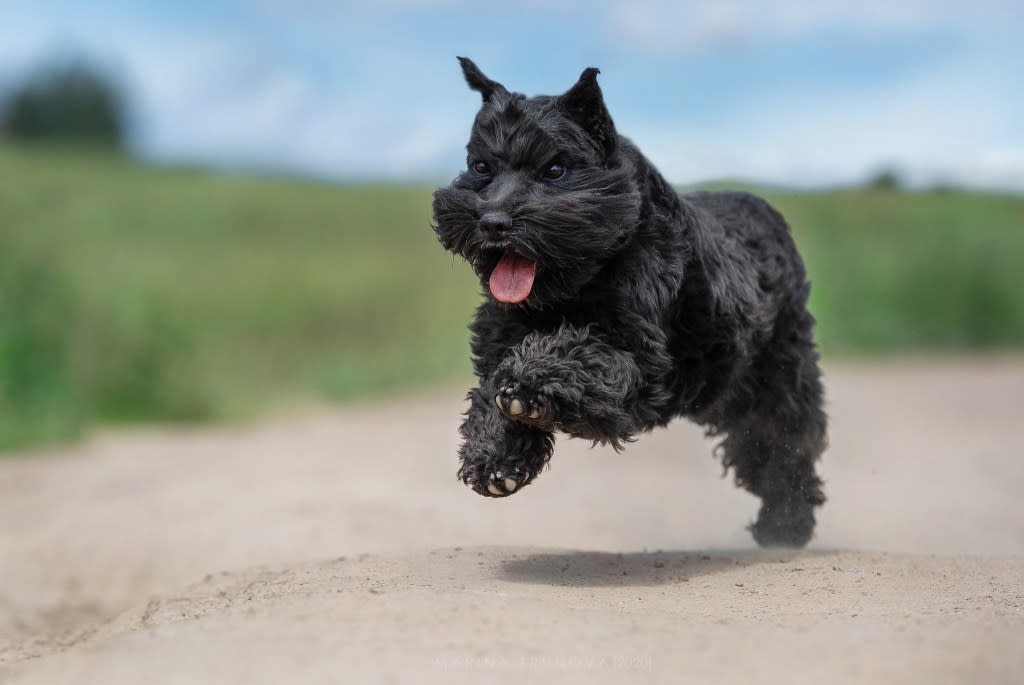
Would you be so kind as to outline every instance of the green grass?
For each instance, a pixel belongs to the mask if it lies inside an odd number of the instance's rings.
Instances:
[[[313,400],[345,400],[469,372],[466,325],[480,294],[469,268],[441,250],[430,229],[430,188],[332,185],[272,178],[232,177],[180,169],[156,169],[120,158],[79,151],[0,147],[0,301],[0,448],[71,437],[93,422],[233,418]],[[949,350],[1024,345],[1024,198],[953,192],[912,194],[854,190],[823,193],[767,193],[792,224],[814,282],[812,306],[820,322],[820,339],[826,354],[871,353],[917,349]]]
[[[846,190],[815,194],[768,193],[768,198],[788,218],[806,262],[812,283],[811,308],[819,321],[818,337],[825,354],[927,350],[944,351],[1019,346],[1024,343],[1024,197],[989,195],[956,191],[904,193],[862,190]]]
[[[0,320],[0,386],[8,404],[26,404],[17,379],[28,375],[44,388],[32,391],[65,398],[67,407],[50,402],[35,412],[55,419],[0,419],[0,448],[73,435],[87,422],[244,417],[256,412],[318,399],[343,400],[469,372],[466,325],[480,292],[468,269],[439,248],[430,226],[430,189],[332,185],[268,178],[234,178],[192,171],[154,169],[118,158],[63,151],[0,149],[0,246],[0,275],[33,271],[38,275],[17,277],[21,283],[45,283],[43,294],[0,281],[0,287],[30,310],[43,301],[49,314],[46,323]],[[11,429],[10,423],[39,425],[28,433]],[[34,371],[45,366],[54,380]]]

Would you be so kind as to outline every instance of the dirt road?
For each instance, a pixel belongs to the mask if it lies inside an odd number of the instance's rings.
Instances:
[[[743,528],[756,511],[756,501],[724,480],[700,431],[683,423],[645,437],[622,454],[561,439],[551,469],[523,492],[504,500],[480,499],[454,479],[456,434],[462,389],[457,386],[410,399],[252,426],[185,432],[143,431],[100,436],[88,444],[0,462],[0,680],[19,683],[364,682],[554,682],[1021,683],[1024,674],[1024,359],[847,364],[827,368],[833,442],[823,466],[829,497],[812,547],[802,552],[758,551]]]

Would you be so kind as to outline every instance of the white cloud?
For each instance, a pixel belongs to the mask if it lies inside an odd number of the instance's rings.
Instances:
[[[134,146],[143,156],[160,160],[197,162],[231,166],[258,166],[326,176],[414,178],[435,175],[461,158],[459,150],[473,114],[470,100],[401,102],[399,84],[356,92],[324,86],[299,66],[284,65],[264,47],[239,35],[194,31],[184,35],[130,22],[104,20],[102,33],[90,22],[49,23],[37,16],[14,26],[0,27],[0,63],[8,73],[23,72],[60,49],[75,53],[74,46],[112,72],[128,89],[136,125]],[[464,88],[454,78],[450,88],[462,95]],[[385,60],[377,60],[376,66],[389,72]]]
[[[138,150],[151,158],[229,165],[256,165],[334,177],[437,178],[456,173],[475,106],[452,69],[445,69],[443,81],[409,83],[408,72],[431,80],[432,71],[410,66],[416,58],[397,46],[356,64],[367,86],[327,84],[244,33],[229,30],[173,32],[125,19],[50,17],[34,11],[0,27],[0,73],[22,70],[56,46],[78,45],[116,70],[131,88],[138,115]],[[673,181],[688,182],[724,176],[813,186],[860,180],[879,165],[894,164],[919,183],[946,180],[1024,190],[1024,104],[1011,63],[978,58],[876,85],[787,95],[786,101],[769,101],[764,94],[743,102],[742,108],[692,130],[674,121],[616,118],[622,131],[632,136]],[[608,3],[604,9],[621,19],[618,29],[660,50],[709,49],[767,34],[801,36],[837,22],[850,22],[867,30],[910,31],[920,29],[923,13],[932,21],[963,22],[974,32],[1009,30],[997,20],[1004,6],[993,2],[937,18],[917,0],[887,4],[871,0],[853,9],[831,0],[812,6],[790,0],[774,2],[693,2],[680,11],[665,3],[645,6]],[[355,59],[341,50],[333,57]],[[657,45],[667,35],[675,42]]]
[[[943,29],[984,34],[1013,32],[1020,22],[1022,11],[1018,0],[982,0],[966,3],[943,0],[863,0],[856,2],[840,0],[692,0],[685,2],[666,0],[650,0],[645,2],[611,2],[607,8],[607,28],[618,42],[639,52],[661,54],[690,54],[711,49],[732,50],[767,42],[800,38],[822,30],[836,29],[873,34],[911,34]]]
[[[827,99],[815,93],[779,104],[741,110],[721,118],[713,127],[690,132],[681,127],[643,125],[632,130],[634,140],[652,155],[653,160],[674,182],[692,182],[712,178],[745,178],[809,186],[856,182],[880,166],[893,166],[907,174],[910,182],[922,184],[944,181],[1024,191],[1024,141],[1014,133],[1024,115],[1012,85],[1013,74],[981,62],[934,70],[908,81],[870,88]],[[619,122],[625,130],[629,122]]]

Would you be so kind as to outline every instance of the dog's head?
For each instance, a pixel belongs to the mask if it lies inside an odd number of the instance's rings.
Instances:
[[[509,305],[543,307],[575,298],[623,243],[638,220],[640,197],[629,166],[620,153],[620,141],[597,82],[598,69],[586,68],[575,85],[562,95],[527,98],[486,77],[470,59],[459,58],[468,85],[482,95],[483,104],[475,120],[467,148],[467,168],[447,187],[435,191],[433,205],[435,229],[444,248],[467,259],[493,298]]]

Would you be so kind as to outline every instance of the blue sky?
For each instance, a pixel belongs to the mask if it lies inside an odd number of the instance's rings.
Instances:
[[[584,66],[600,66],[602,87],[620,131],[633,138],[674,182],[734,177],[807,187],[860,181],[879,167],[895,166],[914,183],[951,182],[1024,191],[1024,11],[1019,0],[960,3],[865,0],[859,3],[731,0],[680,2],[506,2],[499,5],[453,0],[388,0],[371,4],[306,0],[24,2],[0,1],[0,88],[7,87],[45,58],[83,54],[118,76],[133,97],[135,150],[148,158],[236,167],[260,167],[342,179],[440,180],[453,176],[464,161],[463,146],[479,99],[463,84],[454,56],[470,55],[489,76],[525,93],[556,93],[570,87]]]

